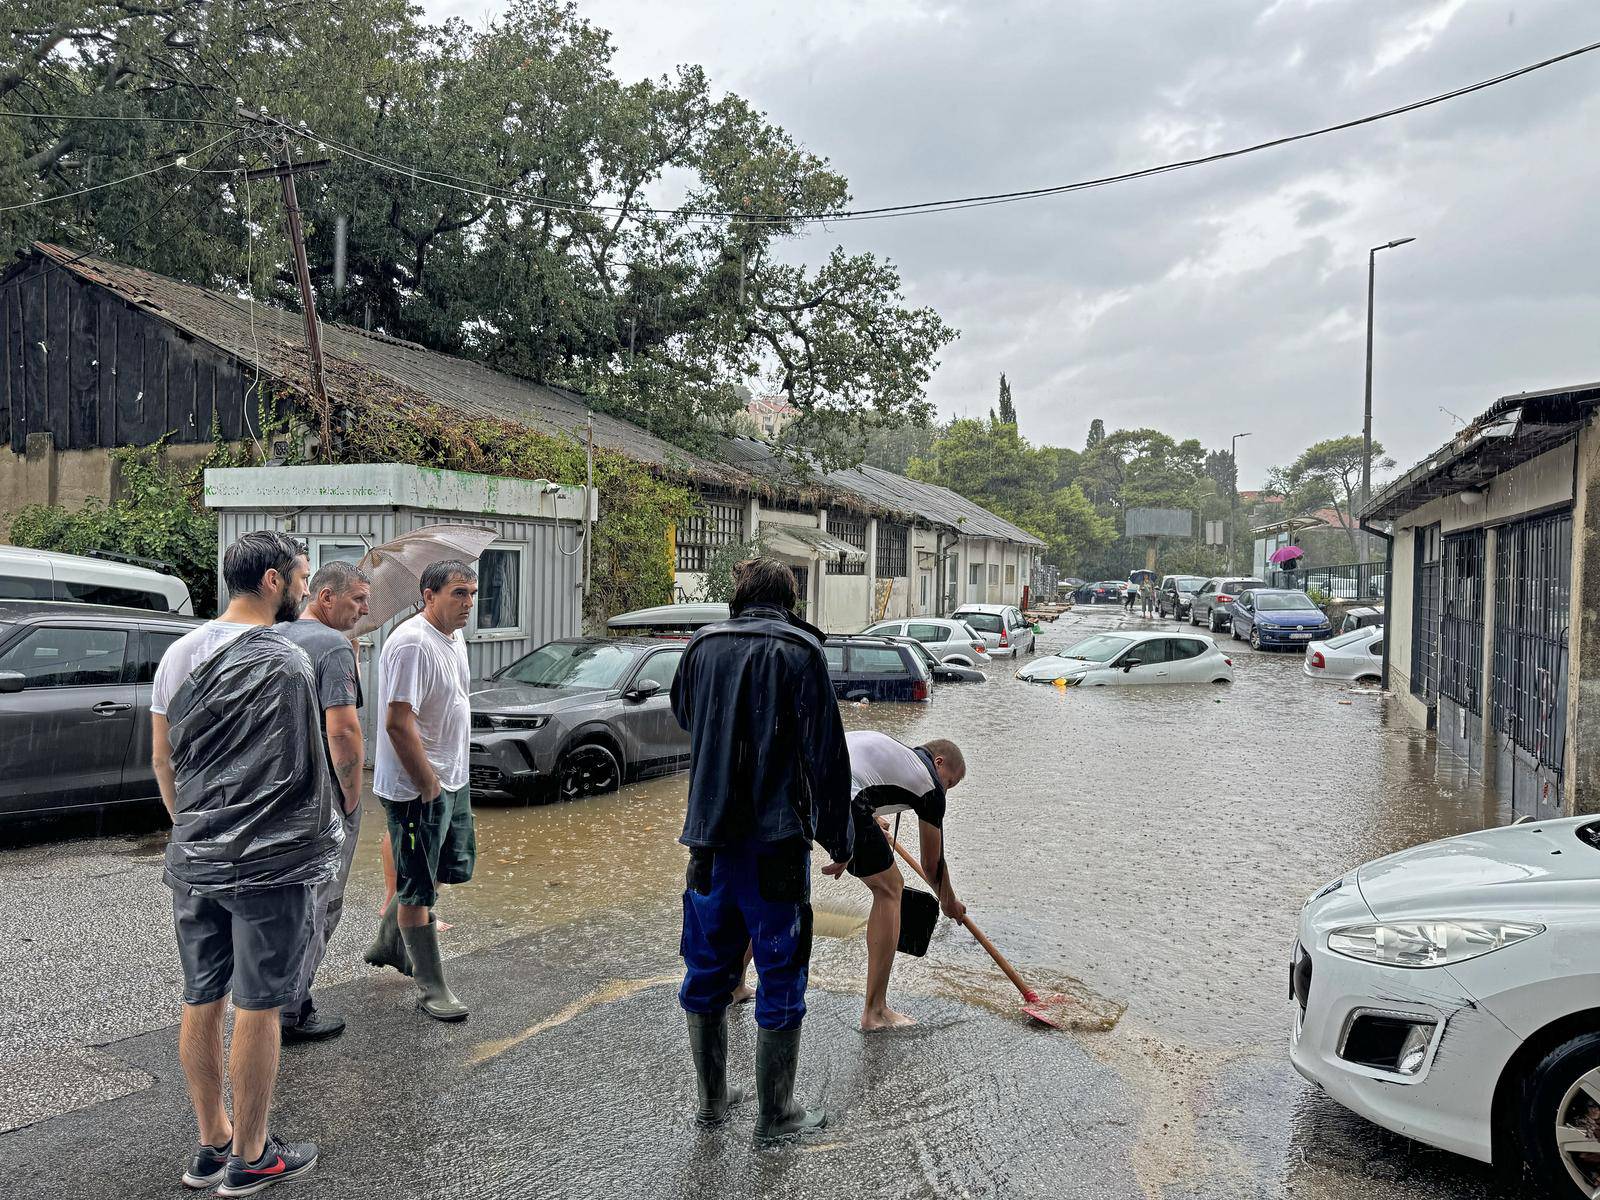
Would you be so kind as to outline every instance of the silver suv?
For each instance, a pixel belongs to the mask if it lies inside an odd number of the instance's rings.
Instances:
[[[200,621],[173,615],[88,604],[0,600],[0,764],[0,817],[25,816],[160,799],[151,767],[150,694],[155,671],[165,649]]]

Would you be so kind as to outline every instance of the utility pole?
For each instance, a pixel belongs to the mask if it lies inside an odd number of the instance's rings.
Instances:
[[[1230,461],[1235,477],[1231,491],[1228,551],[1228,569],[1230,574],[1236,573],[1236,533],[1238,508],[1239,476],[1237,457],[1237,441],[1241,438],[1251,436],[1249,432],[1232,434],[1230,450]]]
[[[1364,511],[1371,499],[1373,341],[1374,331],[1375,257],[1380,250],[1391,249],[1415,241],[1415,237],[1406,237],[1369,249],[1369,272],[1367,306],[1366,350],[1361,507]],[[1363,536],[1363,558],[1367,557],[1368,546]]]

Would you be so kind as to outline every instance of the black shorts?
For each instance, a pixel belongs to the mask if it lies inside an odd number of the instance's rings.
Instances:
[[[894,853],[887,834],[879,825],[872,811],[859,806],[853,806],[854,837],[854,854],[848,866],[848,872],[855,877],[864,878],[887,870],[894,865]]]
[[[296,994],[300,969],[308,942],[309,922],[313,885],[295,885],[233,893],[193,895],[184,890],[174,890],[175,928],[184,977],[183,1002],[190,1005],[206,1005],[232,994],[236,1010],[268,1010],[286,1005]]]

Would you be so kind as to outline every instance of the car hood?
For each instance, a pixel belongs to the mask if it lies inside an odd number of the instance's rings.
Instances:
[[[1329,624],[1328,618],[1318,610],[1275,611],[1258,613],[1256,619],[1258,623],[1266,625],[1298,625],[1317,626]]]
[[[469,694],[471,711],[477,712],[552,713],[594,702],[609,694],[603,690],[583,688],[555,688],[541,687],[510,681],[474,680]]]
[[[1104,664],[1057,656],[1045,656],[1034,659],[1017,672],[1017,677],[1026,680],[1052,680],[1086,672],[1105,665]]]
[[[1596,823],[1593,815],[1496,828],[1425,844],[1366,864],[1356,874],[1362,896],[1379,919],[1390,920],[1407,917],[1488,914],[1504,916],[1577,902],[1594,905],[1600,851],[1577,834],[1581,828]]]

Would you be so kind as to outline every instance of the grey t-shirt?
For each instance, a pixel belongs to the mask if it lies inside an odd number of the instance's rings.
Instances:
[[[326,739],[326,712],[327,708],[351,705],[360,708],[363,702],[355,654],[346,635],[327,626],[312,617],[278,624],[275,628],[304,650],[310,659],[314,671],[319,705],[322,711],[323,734]]]

